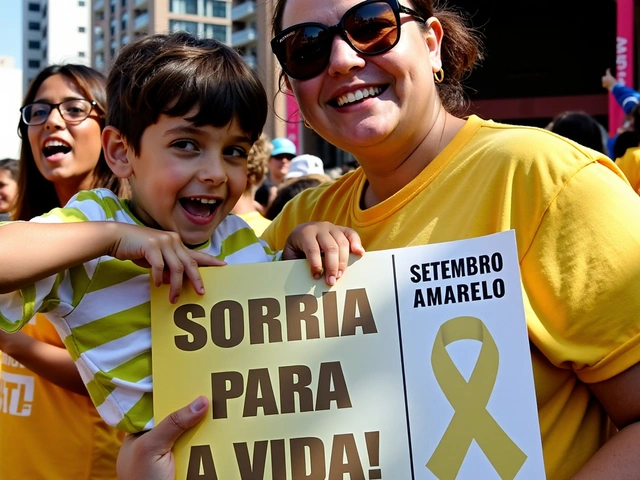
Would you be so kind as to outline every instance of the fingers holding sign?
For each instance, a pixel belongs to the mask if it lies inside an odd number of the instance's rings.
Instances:
[[[203,419],[209,407],[209,402],[206,397],[200,396],[189,405],[174,412],[163,420],[151,430],[143,434],[137,435],[127,435],[119,452],[117,463],[118,480],[175,480],[175,460],[172,450],[173,446],[180,436]]]
[[[329,285],[334,285],[337,279],[341,277],[347,267],[350,253],[361,255],[365,253],[359,236],[354,230],[327,222],[309,222],[297,226],[288,237],[283,253],[283,259],[287,260],[304,258],[308,260],[312,276],[317,279],[321,278],[324,272],[325,281]]]

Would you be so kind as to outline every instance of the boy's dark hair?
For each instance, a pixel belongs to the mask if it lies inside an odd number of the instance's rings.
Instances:
[[[156,123],[161,114],[176,117],[183,116],[195,110],[195,114],[186,118],[196,125],[211,125],[217,128],[224,127],[235,119],[242,130],[248,134],[253,142],[257,140],[265,124],[268,109],[266,93],[258,76],[235,50],[213,39],[202,39],[184,32],[171,34],[155,34],[141,38],[123,47],[112,66],[107,82],[108,111],[106,123],[119,130],[136,154],[140,153],[141,137],[146,128]]]

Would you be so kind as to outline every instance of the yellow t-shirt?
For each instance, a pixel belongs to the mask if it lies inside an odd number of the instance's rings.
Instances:
[[[248,212],[250,213],[238,214],[245,222],[247,222],[257,236],[260,236],[263,232],[269,225],[272,221],[264,217],[258,212]]]
[[[293,227],[302,222],[324,220],[356,229],[368,251],[471,238],[514,229],[516,234],[547,477],[556,480],[569,479],[607,439],[610,420],[585,384],[609,379],[640,361],[640,295],[631,293],[640,291],[640,198],[631,190],[614,163],[604,156],[543,130],[498,124],[472,116],[454,139],[417,177],[392,197],[364,211],[359,204],[367,181],[361,168],[332,183],[306,191],[293,198],[262,236],[275,249],[281,249]]]
[[[106,425],[101,419],[89,397],[80,395],[59,387],[28,370],[6,354],[2,354],[2,371],[0,375],[0,472],[0,479],[95,480],[116,480],[116,459],[124,433]],[[43,316],[38,315],[21,331],[44,342],[62,347],[64,346],[54,328]]]
[[[640,195],[640,148],[629,148],[622,157],[616,160],[616,164],[625,175],[634,190]]]

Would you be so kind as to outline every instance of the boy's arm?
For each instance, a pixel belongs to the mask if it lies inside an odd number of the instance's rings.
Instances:
[[[88,396],[88,393],[74,362],[65,348],[43,342],[21,332],[10,334],[0,331],[0,351],[5,353],[36,374],[56,385],[78,394]]]
[[[337,279],[341,277],[347,267],[350,253],[361,255],[365,253],[359,236],[354,230],[327,222],[308,222],[297,226],[288,237],[282,255],[283,260],[306,258],[309,262],[312,276],[317,279],[321,278],[323,271],[327,285],[334,285]]]
[[[108,253],[110,245],[114,243],[116,233],[118,229],[114,222],[43,223],[27,222],[14,222],[0,226],[0,264],[4,267],[0,268],[0,293],[8,293],[25,287],[45,278]]]
[[[185,274],[193,285],[196,292],[204,294],[204,286],[198,270],[199,265],[206,266],[225,265],[213,256],[185,247],[178,234],[126,223],[90,221],[73,223],[50,223],[18,222],[2,225],[0,231],[0,293],[8,293],[25,287],[43,279],[103,255],[108,255],[121,260],[131,260],[143,267],[150,268],[154,284],[170,283],[170,301],[175,302],[182,288]]]

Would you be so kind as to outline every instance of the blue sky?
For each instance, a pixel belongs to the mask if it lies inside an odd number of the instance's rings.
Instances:
[[[9,55],[14,57],[16,61],[16,67],[21,68],[22,56],[22,13],[21,0],[0,0],[2,3],[2,15],[0,15],[0,55]]]

